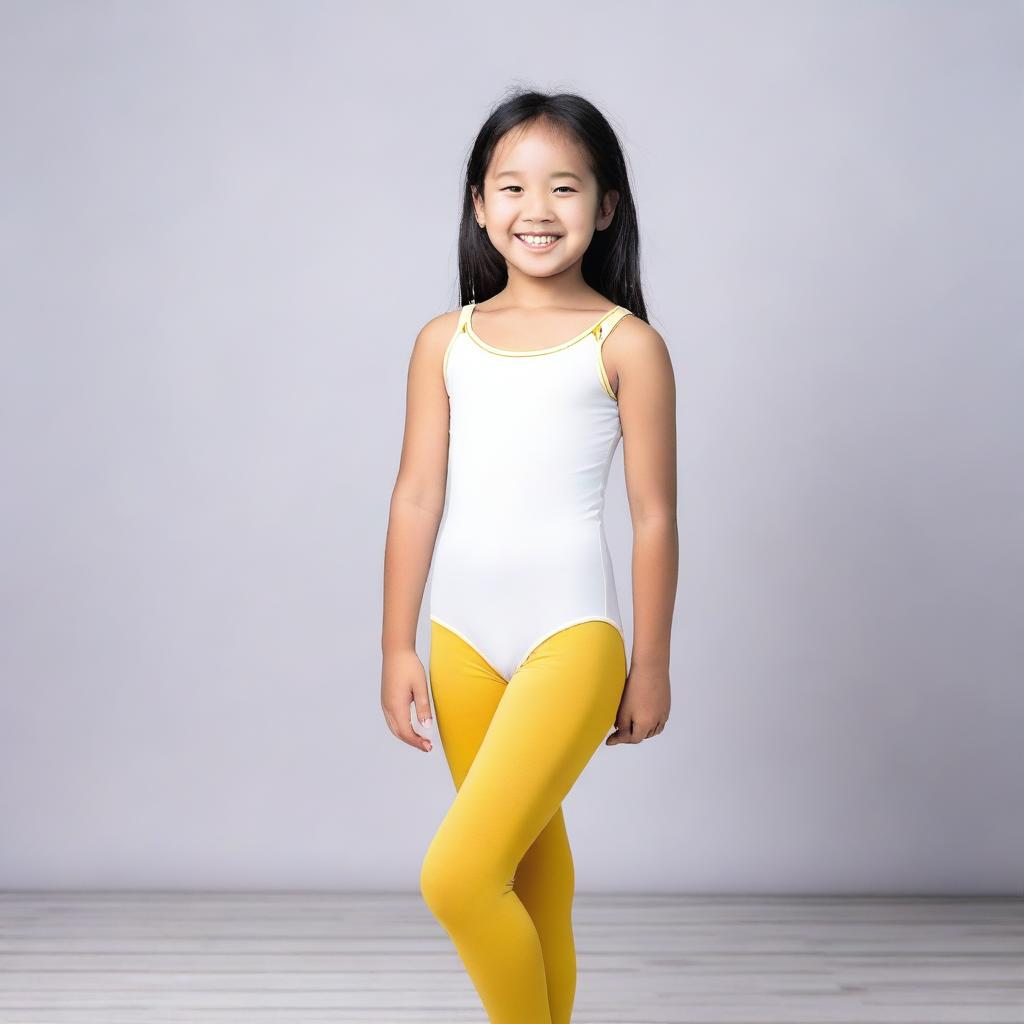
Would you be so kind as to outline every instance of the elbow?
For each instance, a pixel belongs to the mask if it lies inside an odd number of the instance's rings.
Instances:
[[[635,528],[671,529],[674,533],[678,530],[676,509],[669,507],[649,508],[637,512],[632,518],[633,524]]]
[[[443,489],[439,491],[437,487],[424,483],[404,480],[400,477],[396,483],[392,493],[391,504],[392,513],[399,508],[407,508],[422,516],[429,516],[439,522],[443,513],[445,495]]]

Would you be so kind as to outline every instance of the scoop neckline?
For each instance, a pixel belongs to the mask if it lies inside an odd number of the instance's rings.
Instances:
[[[510,356],[533,356],[547,354],[559,351],[577,343],[596,331],[599,326],[610,316],[622,307],[617,304],[606,312],[593,324],[588,328],[572,338],[559,344],[539,349],[520,351],[512,350],[491,345],[478,336],[472,326],[472,319],[477,303],[471,303],[465,322],[465,329],[470,338],[478,345],[486,350],[499,355]]]

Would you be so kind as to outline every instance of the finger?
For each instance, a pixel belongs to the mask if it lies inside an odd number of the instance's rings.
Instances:
[[[609,745],[621,743],[636,743],[640,742],[640,737],[635,722],[631,720],[627,720],[618,726],[616,730],[609,739]]]
[[[428,697],[425,687],[419,686],[414,688],[413,694],[416,711],[416,718],[422,726],[429,728],[432,724],[431,711]]]
[[[617,719],[614,724],[614,730],[605,741],[606,745],[614,745],[623,742],[625,738],[625,733],[628,719]]]
[[[399,735],[402,740],[410,745],[428,752],[432,749],[432,743],[429,738],[421,736],[414,731],[410,723],[400,730]]]
[[[623,728],[619,727],[607,738],[606,743],[609,745],[615,745],[626,741],[626,734]]]
[[[389,725],[393,720],[392,730],[397,737],[411,746],[427,751],[432,750],[432,743],[430,739],[419,735],[413,730],[408,710],[405,708],[404,717],[400,717],[393,709],[387,712],[389,719]]]

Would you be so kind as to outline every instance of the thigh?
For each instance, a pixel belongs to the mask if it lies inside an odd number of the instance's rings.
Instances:
[[[431,620],[431,641],[429,661],[429,676],[436,728],[456,789],[461,787],[507,686],[506,682],[467,642],[447,628]]]
[[[438,733],[456,790],[460,788],[474,760],[508,683],[466,641],[445,627],[431,620],[431,643],[429,665],[434,714]],[[515,868],[514,885],[524,900],[534,891],[543,892],[545,898],[550,898],[552,874],[560,870],[571,890],[572,859],[564,817],[559,807]]]
[[[472,851],[480,869],[508,878],[547,823],[613,725],[625,682],[626,658],[621,634],[612,623],[594,620],[568,627],[539,644],[510,680],[495,707],[435,840],[464,851]],[[453,760],[461,771],[467,759],[456,750]]]

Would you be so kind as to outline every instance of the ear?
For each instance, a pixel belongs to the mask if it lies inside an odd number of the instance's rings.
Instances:
[[[609,190],[604,194],[595,226],[597,230],[602,230],[608,227],[612,220],[621,194],[615,190]]]
[[[474,186],[470,186],[471,197],[475,210],[476,216],[476,220],[479,226],[483,227],[484,217],[484,207],[482,198],[479,194]]]

